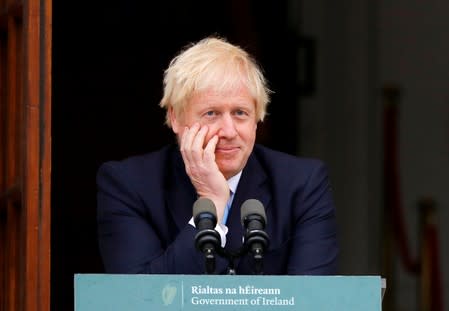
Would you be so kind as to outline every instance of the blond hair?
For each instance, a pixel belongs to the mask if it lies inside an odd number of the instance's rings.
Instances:
[[[159,106],[167,110],[166,119],[166,124],[171,128],[171,124],[168,112],[170,106],[178,116],[189,99],[194,93],[210,89],[217,91],[221,91],[233,89],[242,83],[246,86],[256,103],[256,116],[258,121],[263,121],[266,114],[266,108],[269,102],[269,90],[261,69],[253,58],[245,51],[241,48],[229,43],[225,39],[217,37],[208,37],[196,43],[189,45],[183,50],[170,62],[169,66],[164,73],[164,94]]]

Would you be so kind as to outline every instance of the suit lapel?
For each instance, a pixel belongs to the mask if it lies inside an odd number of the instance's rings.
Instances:
[[[171,162],[169,166],[170,173],[168,175],[168,180],[166,190],[166,196],[167,208],[171,215],[176,225],[180,230],[185,227],[191,218],[193,205],[196,199],[196,192],[187,175],[185,172],[184,164],[179,150],[176,148],[171,157],[170,156]]]
[[[247,199],[257,199],[267,208],[271,200],[271,192],[269,188],[268,179],[263,168],[255,157],[253,152],[252,153],[245,168],[244,169],[236,191],[231,210],[229,216],[227,224],[229,230],[227,236],[226,249],[230,251],[237,251],[242,245],[242,239],[244,232],[241,222],[240,213],[241,206]]]

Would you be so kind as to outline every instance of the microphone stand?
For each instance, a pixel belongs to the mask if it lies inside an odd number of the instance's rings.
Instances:
[[[253,255],[254,263],[254,274],[261,275],[263,274],[263,255],[261,250],[260,249],[256,249]]]
[[[248,230],[245,235],[244,240],[244,250],[247,254],[248,250],[253,256],[254,264],[254,274],[263,275],[263,254],[264,250],[268,248],[269,240],[268,234],[263,230],[256,229],[254,230]]]
[[[232,257],[228,258],[228,260],[229,262],[227,270],[227,275],[236,275],[236,272],[234,263],[234,259],[235,258]]]
[[[228,260],[227,275],[236,275],[235,260],[236,259],[246,254],[251,253],[254,261],[253,273],[257,275],[263,275],[263,251],[268,248],[269,240],[268,235],[265,231],[256,229],[247,232],[244,237],[244,243],[238,251],[229,251],[219,245],[219,235],[215,230],[209,229],[199,231],[195,238],[196,244],[198,249],[202,250],[205,257],[205,266],[206,274],[213,274],[216,267],[216,259],[215,255],[216,253],[222,257],[226,258]]]
[[[204,253],[205,259],[205,266],[206,274],[213,274],[215,270],[216,265],[215,256],[216,246],[218,246],[220,237],[217,231],[211,229],[207,229],[200,231],[196,234],[195,238],[195,242],[198,249]],[[218,250],[221,248],[219,246]]]
[[[213,273],[215,270],[215,256],[212,250],[207,248],[204,254],[205,256],[205,266],[206,274],[213,274]]]

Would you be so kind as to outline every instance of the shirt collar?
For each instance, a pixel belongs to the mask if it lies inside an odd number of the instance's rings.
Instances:
[[[235,194],[242,172],[242,171],[240,171],[240,172],[227,180],[229,187],[233,194],[234,192]]]

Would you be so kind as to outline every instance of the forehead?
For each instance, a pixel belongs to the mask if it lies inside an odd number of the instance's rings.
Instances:
[[[224,89],[216,90],[218,89],[209,88],[204,90],[198,91],[193,94],[188,102],[188,106],[199,106],[232,105],[255,106],[255,100],[249,91],[245,86],[238,86],[240,87],[229,89]]]

